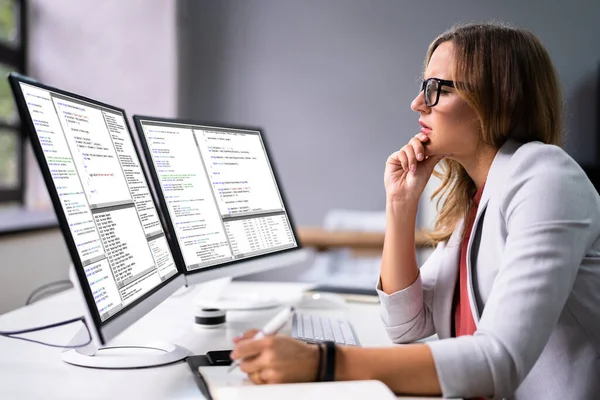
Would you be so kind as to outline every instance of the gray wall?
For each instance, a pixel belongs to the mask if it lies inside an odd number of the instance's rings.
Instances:
[[[0,314],[25,305],[25,301],[34,290],[42,285],[52,282],[68,279],[68,267],[70,259],[64,243],[64,239],[58,228],[39,232],[35,232],[4,236],[0,240]],[[43,293],[49,294],[51,290]]]
[[[29,73],[44,83],[103,101],[125,109],[129,116],[135,113],[142,113],[171,116],[176,113],[176,76],[177,72],[175,24],[175,3],[170,0],[153,0],[151,7],[147,0],[76,0],[35,0],[30,2],[30,54]]]
[[[558,70],[569,109],[570,138],[566,148],[580,162],[600,162],[600,154],[595,153],[596,73],[600,55],[597,27],[600,22],[600,2],[594,0],[565,2],[561,0],[484,2],[479,0],[442,1],[360,0],[232,0],[210,1],[183,0],[178,3],[179,67],[179,114],[191,118],[263,126],[290,205],[298,224],[320,224],[326,211],[334,207],[376,210],[384,208],[385,200],[382,179],[384,163],[388,155],[405,144],[418,130],[417,116],[408,106],[416,94],[425,52],[432,39],[455,23],[496,19],[532,30],[545,43]],[[429,219],[433,212],[428,204]]]

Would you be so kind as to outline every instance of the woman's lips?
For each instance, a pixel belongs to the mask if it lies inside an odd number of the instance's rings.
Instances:
[[[421,121],[419,121],[421,128],[420,132],[427,135],[428,134],[432,132],[432,128],[427,125]]]

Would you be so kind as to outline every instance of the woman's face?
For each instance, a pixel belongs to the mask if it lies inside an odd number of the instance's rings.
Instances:
[[[460,97],[454,89],[447,86],[442,86],[437,106],[429,107],[425,104],[422,90],[411,103],[412,110],[420,114],[421,133],[427,134],[429,140],[425,145],[425,155],[431,155],[447,154],[449,158],[459,161],[468,159],[475,154],[480,135],[479,130],[479,122],[475,112],[464,99]],[[452,42],[448,41],[439,45],[432,55],[430,61],[425,70],[424,79],[433,78],[448,80],[453,80],[454,58],[454,48]]]

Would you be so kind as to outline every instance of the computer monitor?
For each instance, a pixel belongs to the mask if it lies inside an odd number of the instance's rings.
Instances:
[[[118,108],[41,84],[21,75],[11,74],[9,79],[23,126],[28,132],[72,260],[73,268],[71,272],[74,284],[87,306],[85,321],[93,340],[90,346],[74,351],[63,351],[63,359],[69,363],[102,368],[120,368],[159,365],[180,360],[188,354],[187,350],[168,344],[161,355],[127,357],[93,356],[97,350],[185,284],[184,276],[178,271],[169,240],[166,236],[137,153],[124,111]],[[83,343],[87,333],[80,333],[73,342]]]
[[[296,264],[304,260],[306,255],[297,238],[293,222],[272,162],[269,157],[264,135],[260,128],[141,116],[135,115],[134,120],[168,230],[174,234],[177,250],[184,262],[187,283],[198,283],[222,277],[235,277]],[[245,299],[244,304],[251,304]]]

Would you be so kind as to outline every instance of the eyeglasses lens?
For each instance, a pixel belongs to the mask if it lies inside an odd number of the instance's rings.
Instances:
[[[424,94],[425,102],[427,106],[431,106],[435,103],[438,89],[438,83],[437,81],[433,79],[429,79],[426,83],[424,91]]]

